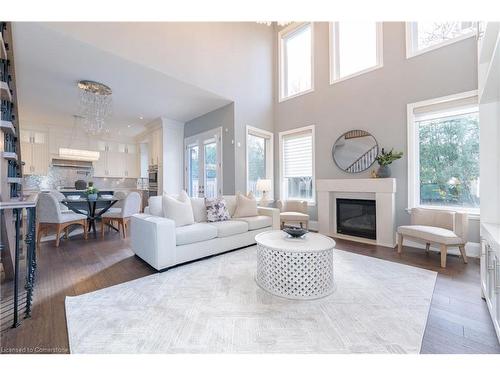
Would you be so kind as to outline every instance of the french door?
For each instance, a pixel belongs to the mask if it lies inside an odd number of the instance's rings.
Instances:
[[[189,137],[185,139],[185,187],[189,196],[194,197],[202,197],[213,198],[222,195],[222,128],[221,127]]]

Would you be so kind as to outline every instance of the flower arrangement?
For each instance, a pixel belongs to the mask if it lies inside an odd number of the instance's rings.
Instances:
[[[392,148],[389,152],[385,152],[384,148],[382,148],[381,152],[376,158],[376,160],[380,166],[386,166],[390,165],[393,161],[400,159],[403,155],[403,152],[395,152]]]
[[[88,185],[87,189],[85,190],[85,194],[86,194],[88,199],[90,200],[94,200],[98,198],[97,197],[99,190],[95,187],[93,186],[93,182],[89,182]]]

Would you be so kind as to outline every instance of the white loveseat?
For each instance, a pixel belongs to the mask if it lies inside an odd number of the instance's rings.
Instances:
[[[131,241],[132,249],[136,255],[158,270],[163,270],[173,266],[194,260],[255,244],[255,236],[259,233],[273,229],[279,229],[280,223],[280,214],[278,209],[258,207],[258,216],[238,218],[233,218],[227,221],[208,223],[206,219],[205,203],[203,198],[191,198],[195,223],[191,225],[176,227],[174,220],[163,217],[162,202],[162,196],[150,198],[144,214],[137,214],[131,217]],[[224,196],[231,218],[236,210],[236,196]]]

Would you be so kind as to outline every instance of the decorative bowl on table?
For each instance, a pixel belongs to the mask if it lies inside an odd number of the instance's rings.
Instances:
[[[106,199],[112,199],[113,197],[113,195],[108,194],[105,194],[101,195],[101,198]]]
[[[290,226],[285,226],[282,230],[289,235],[294,238],[298,238],[303,237],[307,232],[308,234],[308,230],[305,229],[300,227]]]
[[[69,200],[76,200],[80,199],[80,195],[68,195],[67,198]]]

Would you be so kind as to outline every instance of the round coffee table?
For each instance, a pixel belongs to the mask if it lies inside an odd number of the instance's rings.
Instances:
[[[333,239],[317,233],[308,233],[302,238],[293,238],[281,230],[274,230],[261,233],[256,236],[257,248],[257,268],[256,283],[263,289],[277,296],[293,299],[314,299],[324,297],[332,293],[334,289],[333,260],[333,249],[336,243]]]

